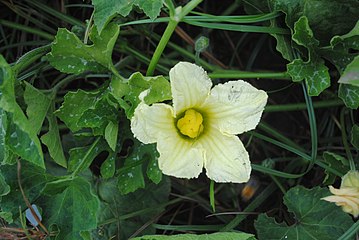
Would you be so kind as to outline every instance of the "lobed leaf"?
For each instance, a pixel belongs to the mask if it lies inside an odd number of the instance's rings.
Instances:
[[[61,72],[77,74],[87,71],[98,72],[103,72],[110,69],[111,71],[114,67],[112,61],[112,52],[119,33],[119,27],[114,23],[109,25],[99,34],[96,27],[93,27],[90,33],[90,40],[94,43],[91,45],[86,45],[73,33],[64,28],[60,28],[57,33],[51,48],[51,52],[47,55],[50,64]]]
[[[0,100],[0,108],[6,112],[7,120],[5,139],[5,147],[8,154],[8,150],[26,160],[45,169],[43,155],[40,142],[36,134],[38,126],[33,126],[32,124],[27,118],[19,105],[16,101],[15,88],[15,76],[10,66],[6,62],[4,58],[0,54],[0,93],[1,91]],[[1,130],[5,130],[3,126]]]
[[[138,72],[131,75],[127,83],[123,83],[120,79],[113,78],[111,82],[111,90],[113,95],[117,100],[121,107],[124,109],[128,119],[132,118],[135,108],[137,107],[141,100],[139,97],[142,92],[142,97],[144,102],[149,105],[153,103],[172,99],[171,93],[170,86],[169,82],[162,76],[150,77],[145,77],[140,73]]]
[[[93,3],[95,9],[94,16],[94,22],[97,27],[101,33],[106,25],[118,14],[119,14],[125,17],[130,13],[134,5],[138,6],[139,8],[143,10],[145,14],[153,20],[158,16],[163,5],[163,0],[92,0],[92,5]]]
[[[349,84],[354,86],[359,87],[359,56],[356,56],[351,63],[348,64],[345,69],[338,82],[344,84]]]
[[[309,26],[308,19],[303,16],[295,23],[294,28],[294,33],[292,39],[299,45],[306,47],[308,50],[308,58],[307,63],[300,59],[297,59],[287,65],[288,72],[291,76],[294,81],[300,81],[305,79],[308,90],[309,95],[314,96],[318,96],[322,91],[330,86],[330,78],[329,74],[328,69],[324,64],[324,62],[316,52],[319,42],[314,38],[312,30]]]
[[[351,217],[342,211],[341,208],[332,203],[327,202],[320,199],[326,196],[330,195],[329,190],[317,187],[312,189],[307,189],[301,186],[297,186],[290,189],[284,196],[284,204],[288,207],[288,211],[293,213],[295,218],[295,223],[289,227],[286,223],[277,223],[275,219],[264,214],[260,214],[258,218],[255,222],[255,227],[257,231],[259,239],[264,239],[268,240],[273,239],[317,239],[326,240],[337,239],[350,228],[353,223]]]
[[[323,158],[324,162],[328,164],[328,166],[342,174],[343,177],[350,169],[349,164],[349,163],[347,159],[337,154],[330,152],[327,151],[323,153]],[[325,169],[325,173],[326,175],[323,181],[324,185],[330,185],[334,183],[336,179],[337,176]]]
[[[359,87],[351,85],[345,84],[340,84],[339,86],[339,90],[338,95],[343,101],[347,107],[353,109],[357,109],[359,106]]]
[[[59,183],[64,190],[60,193],[50,196],[42,198],[43,214],[43,222],[48,226],[56,225],[60,230],[55,239],[64,240],[81,239],[80,234],[81,231],[86,231],[94,229],[97,227],[97,216],[100,204],[97,196],[92,191],[90,183],[82,177],[77,177],[71,180]],[[56,183],[51,185],[56,188]]]

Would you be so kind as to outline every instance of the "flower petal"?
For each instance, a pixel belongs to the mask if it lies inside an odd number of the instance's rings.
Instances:
[[[268,97],[265,91],[259,90],[248,83],[241,80],[233,81],[217,85],[212,89],[211,93],[201,108],[207,115],[212,124],[216,125],[223,133],[234,134],[239,134],[254,129],[258,123],[260,119],[268,98]]]
[[[212,83],[205,71],[200,67],[194,64],[186,62],[180,62],[171,69],[169,73],[173,100],[174,111],[176,115],[180,113],[189,108],[192,108],[201,105],[209,94]]]
[[[233,135],[222,134],[218,129],[212,127],[206,130],[206,132],[197,140],[206,151],[204,166],[205,167],[207,176],[211,179],[217,182],[229,182],[240,183],[249,181],[251,171],[251,167],[248,154],[239,138]]]
[[[131,129],[137,139],[146,144],[155,142],[159,139],[170,135],[177,134],[177,131],[174,124],[174,116],[172,107],[166,104],[154,104],[151,106],[149,106],[144,103],[140,103],[135,110],[133,118],[131,120]]]
[[[174,176],[180,178],[193,178],[197,177],[202,172],[204,159],[204,150],[193,147],[193,141],[189,141],[184,139],[177,133],[170,136],[163,138],[159,139],[157,143],[157,149],[160,154],[160,156],[158,160],[160,168],[164,174]]]

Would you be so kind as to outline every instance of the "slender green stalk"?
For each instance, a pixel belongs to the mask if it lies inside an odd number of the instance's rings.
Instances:
[[[210,196],[210,204],[212,207],[213,212],[215,212],[215,198],[214,193],[215,195],[214,190],[214,182],[215,181],[211,180],[210,185],[209,198]]]
[[[265,112],[275,112],[297,111],[306,109],[306,104],[304,103],[295,103],[297,104],[293,104],[273,105],[269,105],[265,107]],[[339,99],[334,99],[336,100],[330,100],[313,102],[313,107],[316,108],[325,108],[332,107],[341,106],[343,105],[343,101]]]
[[[312,145],[311,150],[311,159],[310,164],[306,172],[308,172],[314,165],[317,157],[318,143],[317,129],[316,124],[316,120],[314,110],[310,96],[309,96],[304,82],[302,82],[302,85],[305,99],[307,106],[307,110],[309,119],[311,135],[311,141]]]
[[[77,174],[85,168],[85,166],[90,164],[90,162],[88,162],[88,155],[90,155],[93,150],[97,145],[100,142],[101,138],[102,137],[97,137],[95,141],[92,144],[90,148],[87,152],[85,156],[83,157],[81,162],[78,165],[75,170],[74,170],[70,176],[72,177],[72,178],[77,176]]]
[[[337,240],[346,240],[353,239],[353,236],[355,236],[355,234],[359,232],[359,220],[357,220],[345,233]]]
[[[221,70],[219,71],[215,71],[211,73],[209,73],[209,77],[213,78],[232,79],[255,78],[260,79],[266,78],[264,79],[278,79],[289,80],[290,76],[285,72],[253,72],[234,70]]]
[[[178,24],[182,19],[185,16],[200,3],[203,1],[201,0],[192,0],[185,6],[181,9],[182,8],[177,8],[175,11],[175,15],[171,17],[166,29],[154,53],[148,68],[146,75],[149,76],[153,75],[154,71],[163,51],[165,48],[169,40]]]
[[[349,162],[350,170],[351,170],[355,171],[355,165],[352,154],[351,153],[349,145],[347,141],[347,137],[345,119],[345,113],[346,109],[344,107],[341,111],[340,116],[340,122],[342,139],[343,145],[345,149],[346,154]]]
[[[31,33],[35,35],[39,36],[45,39],[52,41],[54,38],[54,36],[50,34],[37,29],[33,28],[23,25],[13,22],[1,19],[0,20],[0,25],[3,25],[10,28],[15,29],[26,32]]]
[[[15,76],[28,66],[40,58],[47,53],[51,49],[51,45],[46,45],[32,50],[28,52],[18,59],[13,67],[13,71],[15,72]]]

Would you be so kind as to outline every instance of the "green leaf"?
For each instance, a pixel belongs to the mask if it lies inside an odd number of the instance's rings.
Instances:
[[[162,76],[150,77],[145,77],[140,73],[138,72],[131,75],[127,83],[123,83],[120,79],[113,78],[111,82],[111,90],[113,95],[117,100],[122,108],[124,109],[128,119],[131,119],[133,115],[135,109],[141,101],[139,97],[140,93],[143,93],[143,99],[146,104],[150,104],[163,101],[172,99],[170,85],[168,81]]]
[[[119,33],[119,27],[115,24],[110,24],[99,34],[95,26],[93,27],[90,33],[90,40],[94,43],[91,45],[86,45],[73,33],[64,28],[60,28],[57,33],[53,43],[51,52],[47,55],[50,64],[61,72],[78,74],[85,71],[102,72],[107,70],[105,69],[113,70],[114,68],[112,61],[112,51]]]
[[[354,27],[357,20],[359,4],[356,0],[334,1],[328,0],[306,1],[300,0],[293,0],[289,1],[285,0],[276,0],[274,3],[274,10],[285,12],[287,26],[293,30],[295,22],[302,16],[306,16],[309,20],[310,26],[313,30],[315,38],[319,40],[322,46],[327,45],[332,37],[336,35],[340,35],[344,34]]]
[[[47,117],[49,124],[49,131],[41,137],[41,140],[43,144],[47,146],[50,155],[53,160],[58,164],[66,168],[67,167],[67,163],[62,146],[59,130],[56,117],[53,113],[54,111],[54,107],[53,103],[51,107],[50,105],[50,110],[47,116]]]
[[[96,139],[91,145],[83,147],[72,148],[69,152],[70,155],[68,165],[68,169],[69,171],[73,171],[77,170],[77,172],[80,172],[86,169],[90,166],[92,162],[101,152],[105,151],[109,151],[109,150],[108,146],[105,141],[100,138]]]
[[[284,195],[284,204],[288,207],[288,211],[293,212],[295,219],[295,223],[289,227],[286,223],[277,223],[275,219],[264,214],[260,214],[258,218],[255,222],[255,227],[257,231],[259,239],[313,239],[329,240],[334,239],[338,239],[346,230],[350,228],[353,223],[353,221],[350,216],[342,211],[341,208],[332,203],[327,202],[320,199],[331,194],[327,189],[317,187],[312,189],[307,189],[301,186],[296,187],[292,188]]]
[[[115,239],[127,239],[142,226],[159,214],[164,210],[170,191],[170,182],[168,178],[166,178],[157,185],[152,183],[147,184],[145,188],[123,196],[119,191],[116,179],[113,178],[106,181],[99,182],[98,187],[98,194],[101,201],[101,207],[99,216],[99,222],[102,223],[107,222],[108,224],[103,225],[92,232],[94,239],[110,239],[111,237]],[[150,225],[141,232],[141,234],[155,234],[155,229]]]
[[[107,179],[113,177],[115,173],[116,167],[115,162],[116,158],[116,154],[114,153],[110,153],[108,157],[102,164],[100,168],[100,172],[102,177],[105,179]]]
[[[349,63],[353,61],[357,54],[354,50],[359,50],[359,19],[354,27],[351,31],[344,35],[340,36],[335,36],[331,39],[330,44],[330,48],[324,48],[320,49],[320,54],[334,64],[340,73],[342,74]]]
[[[125,160],[124,166],[120,169],[120,173],[118,177],[118,185],[119,189],[122,194],[127,194],[135,191],[140,188],[145,188],[145,183],[142,168],[142,164],[145,160],[149,160],[149,156],[148,145],[143,144],[136,140],[133,141],[135,142],[132,153]]]
[[[110,93],[106,88],[106,84],[99,89],[90,92],[88,91],[79,90],[75,92],[69,92],[65,95],[63,105],[55,113],[69,128],[72,132],[76,132],[84,128],[91,128],[94,136],[100,135],[105,137],[105,130],[110,121],[114,124],[118,122],[118,107],[109,100]]]
[[[7,183],[10,187],[10,192],[6,195],[2,197],[1,206],[1,210],[5,212],[10,213],[16,218],[19,216],[19,206],[23,211],[27,208],[20,190],[19,187],[17,175],[17,165],[6,165],[1,167],[1,171],[3,176]],[[24,191],[24,192],[30,203],[32,203],[40,196],[43,189],[47,181],[51,180],[51,177],[45,173],[44,169],[37,166],[29,163],[25,161],[21,161],[21,185]]]
[[[99,208],[99,199],[92,191],[91,186],[88,181],[79,177],[77,177],[72,180],[66,182],[67,184],[66,188],[62,192],[52,196],[42,198],[43,216],[43,221],[45,225],[50,226],[55,224],[60,230],[56,238],[57,239],[66,240],[81,239],[80,234],[81,231],[86,231],[94,229],[97,227],[97,216]]]
[[[32,128],[34,132],[34,134],[38,134],[40,131],[51,103],[50,99],[47,96],[31,85],[29,83],[25,82],[24,100],[27,105],[26,113],[28,117],[29,122],[31,122]]]
[[[343,101],[347,107],[353,109],[357,109],[359,106],[359,87],[346,84],[340,84],[339,86],[339,90],[338,95]]]
[[[7,195],[10,191],[10,187],[6,182],[0,170],[0,203],[1,201],[1,196],[3,196]]]
[[[153,154],[152,155],[148,164],[146,173],[149,179],[153,182],[157,184],[162,180],[162,172],[159,168],[158,163],[158,159],[159,155],[157,152],[155,144],[151,144],[151,145],[148,146],[153,148],[153,150],[148,152]]]
[[[78,122],[85,111],[94,106],[97,101],[98,97],[101,95],[100,91],[96,90],[92,92],[87,92],[80,89],[75,92],[69,92],[65,95],[63,104],[55,113],[66,125],[72,132],[76,132],[82,128],[82,126],[78,124]]]
[[[133,240],[255,240],[254,234],[250,234],[241,232],[219,232],[221,233],[205,234],[200,235],[192,234],[182,234],[169,236],[161,235],[152,235],[133,238]]]
[[[43,155],[40,142],[36,135],[35,130],[16,101],[15,90],[15,77],[10,66],[6,62],[4,58],[0,55],[0,72],[2,81],[0,87],[0,107],[7,112],[8,122],[7,130],[5,140],[5,145],[14,153],[18,155],[22,158],[39,166],[45,169]]]
[[[324,162],[328,164],[329,167],[336,170],[342,174],[340,177],[344,176],[350,169],[348,160],[345,158],[337,154],[330,152],[324,152],[323,154],[323,158]],[[337,176],[327,170],[324,171],[326,175],[323,181],[323,184],[328,185],[332,185],[335,181]]]
[[[98,28],[100,33],[102,30],[111,20],[113,18],[118,14],[119,14],[125,17],[129,14],[133,7],[135,5],[142,9],[146,15],[150,17],[153,21],[159,14],[163,4],[163,0],[92,0],[92,5],[93,3],[95,9],[94,16],[94,23]]]
[[[10,224],[13,223],[13,217],[11,213],[9,212],[4,212],[0,211],[0,218],[1,218],[6,221],[6,222]]]
[[[117,145],[118,131],[118,124],[119,123],[115,124],[111,121],[109,121],[108,124],[105,129],[105,139],[112,150],[115,151],[116,145]]]
[[[328,68],[324,65],[324,61],[317,55],[316,50],[318,46],[319,42],[314,38],[313,33],[309,26],[307,17],[302,17],[295,23],[294,30],[295,32],[292,37],[294,41],[298,44],[307,48],[308,50],[308,61],[306,62],[300,59],[297,59],[287,65],[288,72],[291,76],[294,81],[300,81],[305,79],[308,90],[309,95],[314,96],[318,96],[322,91],[330,86],[330,78]]]
[[[353,85],[354,86],[359,87],[359,56],[356,56],[352,62],[348,64],[340,78],[338,82],[340,83]]]
[[[351,130],[351,143],[358,151],[359,149],[359,125],[355,125],[357,124],[353,125],[352,129]]]

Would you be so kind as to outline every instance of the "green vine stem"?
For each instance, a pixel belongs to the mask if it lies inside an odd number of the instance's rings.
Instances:
[[[345,114],[346,110],[344,107],[341,111],[340,116],[340,122],[342,139],[343,145],[345,149],[346,154],[349,162],[350,170],[355,171],[355,165],[352,154],[351,153],[349,145],[347,141],[347,137],[345,119]]]
[[[204,0],[191,0],[187,5],[182,8],[183,7],[178,7],[176,8],[173,16],[170,16],[170,20],[160,41],[154,53],[149,65],[146,75],[149,76],[153,75],[154,71],[163,51],[165,48],[169,40],[178,24],[183,18],[185,16],[193,9]]]

